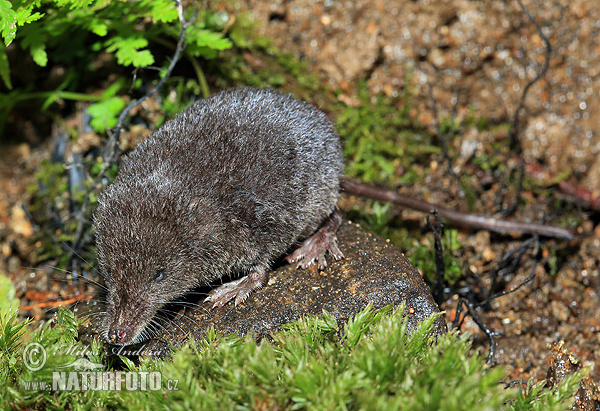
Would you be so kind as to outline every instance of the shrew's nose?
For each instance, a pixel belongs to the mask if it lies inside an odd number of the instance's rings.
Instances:
[[[108,336],[109,342],[112,344],[124,344],[128,342],[133,334],[131,327],[125,326],[121,326],[117,327],[111,326]]]

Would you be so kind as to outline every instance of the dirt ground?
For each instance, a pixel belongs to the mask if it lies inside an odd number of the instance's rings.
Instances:
[[[528,90],[519,119],[519,138],[525,162],[541,165],[545,174],[570,172],[573,180],[597,198],[600,190],[600,4],[583,0],[567,1],[528,0],[520,4],[516,1],[361,0],[344,2],[299,0],[267,2],[259,0],[247,0],[242,6],[252,10],[265,35],[275,38],[280,47],[308,60],[334,86],[344,90],[341,100],[352,105],[358,81],[366,81],[371,92],[398,96],[408,81],[417,96],[419,121],[434,130],[436,113],[429,94],[434,96],[439,116],[450,115],[454,109],[457,118],[463,119],[473,110],[494,122],[510,122],[527,86],[548,63],[548,72]],[[561,341],[587,365],[595,365],[593,373],[598,379],[600,359],[599,273],[600,230],[597,213],[573,197],[564,197],[557,188],[554,199],[536,198],[516,212],[515,220],[538,222],[550,202],[560,198],[571,204],[581,204],[578,231],[582,236],[568,243],[550,241],[546,246],[565,256],[554,276],[548,264],[536,265],[536,278],[517,292],[495,300],[489,310],[480,312],[487,325],[500,334],[495,359],[509,370],[509,380],[545,379],[548,366],[548,344]],[[490,271],[506,251],[519,244],[507,238],[480,232],[462,234],[460,238],[467,250],[463,256],[473,274]],[[433,171],[427,189],[403,187],[400,192],[426,198],[439,204],[466,211],[464,200],[449,190],[447,176],[440,169]],[[460,153],[455,169],[459,173],[471,151],[494,142],[493,136],[470,129],[454,142],[451,150]],[[516,274],[506,279],[505,290],[511,290],[530,274],[531,258],[524,257]],[[491,216],[494,212],[492,188],[477,203],[477,213]],[[488,349],[488,340],[471,320],[467,320],[463,327],[474,333],[475,344]],[[451,321],[457,305],[455,297],[442,305]],[[482,285],[491,279],[483,276]]]
[[[306,60],[336,88],[343,90],[340,100],[350,105],[356,104],[356,83],[366,81],[371,92],[398,96],[408,81],[416,94],[419,121],[435,132],[435,114],[431,94],[436,102],[437,116],[453,115],[462,120],[474,111],[495,123],[510,122],[530,81],[549,63],[547,74],[529,89],[520,112],[518,137],[524,161],[542,169],[534,177],[545,181],[568,172],[568,180],[587,193],[589,202],[552,183],[547,197],[525,195],[528,205],[519,207],[511,219],[536,223],[547,217],[550,225],[561,219],[561,207],[577,221],[576,236],[571,241],[547,240],[536,265],[529,251],[523,256],[515,273],[502,277],[497,287],[510,291],[528,277],[533,266],[537,276],[516,292],[496,299],[487,307],[476,309],[486,325],[497,334],[497,348],[493,361],[507,368],[507,381],[545,378],[549,366],[550,344],[562,341],[584,366],[592,366],[592,376],[597,382],[600,376],[600,232],[598,206],[593,202],[600,194],[600,4],[585,0],[525,0],[522,4],[540,26],[541,34],[517,1],[362,0],[341,2],[304,0],[246,0],[237,7],[251,10],[265,35],[275,38],[278,46]],[[25,144],[3,147],[0,156],[0,272],[5,273],[15,282],[22,305],[89,292],[84,285],[66,287],[27,268],[35,249],[27,243],[35,230],[22,207],[35,165],[44,154]],[[463,247],[460,257],[470,278],[478,278],[477,282],[461,285],[480,293],[493,282],[490,273],[507,251],[520,245],[523,239],[463,229],[458,236]],[[508,144],[496,141],[493,133],[479,132],[473,126],[452,142],[448,149],[458,157],[454,166],[456,174],[467,173],[483,187],[474,207],[478,214],[495,215],[495,198],[501,190],[500,177],[470,167],[468,158],[492,144]],[[424,165],[432,170],[426,187],[399,187],[399,191],[464,212],[470,208],[443,166]],[[490,341],[469,317],[461,328],[472,333],[475,346],[488,353]],[[442,304],[449,324],[455,317],[458,297],[454,296]],[[423,222],[423,216],[404,210],[402,216],[408,220]],[[27,312],[40,320],[46,310],[42,307]],[[506,205],[515,193],[504,193]]]

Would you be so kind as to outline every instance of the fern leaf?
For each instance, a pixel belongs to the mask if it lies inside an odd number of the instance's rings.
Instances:
[[[126,38],[118,36],[107,41],[107,52],[115,52],[119,64],[126,66],[132,65],[135,67],[142,67],[152,65],[154,62],[154,58],[148,49],[144,49],[148,44],[147,39],[140,37],[130,37]]]
[[[0,0],[0,33],[4,39],[6,47],[10,44],[14,39],[16,35],[17,25],[17,19],[16,12],[12,8],[10,1],[6,0]]]

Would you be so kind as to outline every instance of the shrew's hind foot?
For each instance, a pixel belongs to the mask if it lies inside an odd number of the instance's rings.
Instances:
[[[245,301],[252,291],[262,288],[268,281],[269,276],[266,267],[258,266],[252,269],[248,275],[240,279],[226,283],[211,291],[205,301],[213,302],[212,308],[223,306],[235,298],[235,306],[237,306]]]
[[[337,261],[345,257],[338,247],[336,233],[342,221],[341,215],[337,207],[325,221],[316,233],[306,239],[293,253],[285,258],[291,264],[298,262],[297,268],[306,269],[316,261],[318,265],[319,270],[324,270],[327,265],[325,255],[328,251]]]

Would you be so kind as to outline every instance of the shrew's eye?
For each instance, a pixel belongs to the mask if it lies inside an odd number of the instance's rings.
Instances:
[[[163,269],[159,269],[155,274],[154,279],[155,282],[159,282],[163,280],[165,278],[165,274]]]

